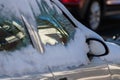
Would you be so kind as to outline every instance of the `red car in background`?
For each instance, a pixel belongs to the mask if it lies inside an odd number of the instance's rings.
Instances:
[[[101,25],[102,19],[103,17],[108,16],[119,14],[120,14],[120,0],[60,0],[68,9],[73,15],[75,17],[79,20],[82,20],[86,25],[87,26],[93,30],[98,30],[96,29],[100,28],[100,23]]]

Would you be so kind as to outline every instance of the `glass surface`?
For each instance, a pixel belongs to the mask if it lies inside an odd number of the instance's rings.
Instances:
[[[9,0],[5,0],[5,1],[2,0],[2,2],[0,2],[0,51],[12,51],[20,49],[23,47],[28,46],[26,45],[30,44],[30,40],[28,34],[26,34],[26,30],[24,25],[21,19],[19,12],[18,13],[16,6],[15,8],[13,4],[12,3],[12,2],[13,1],[9,2]],[[8,5],[8,2],[11,4]]]
[[[39,7],[40,12],[41,12],[40,14],[36,16],[37,15],[34,15],[36,19],[38,27],[38,31],[40,36],[43,43],[43,44],[47,45],[46,44],[54,45],[58,43],[67,44],[67,43],[72,37],[72,40],[75,32],[75,29],[72,23],[65,17],[61,11],[57,6],[53,4],[53,6],[49,6],[50,2],[49,4],[44,1],[39,2],[38,0],[37,3]],[[34,11],[33,13],[35,14]]]
[[[17,22],[13,20],[2,19],[0,23],[0,50],[13,50],[18,49],[23,46],[26,46],[29,41],[26,37],[26,35],[25,31],[23,27],[23,25],[22,25]]]

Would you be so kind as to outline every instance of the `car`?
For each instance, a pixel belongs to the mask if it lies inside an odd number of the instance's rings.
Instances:
[[[0,3],[0,79],[3,80],[8,80],[6,79],[13,80],[98,80],[96,79],[103,80],[114,80],[119,79],[120,65],[119,66],[120,60],[119,62],[120,56],[120,47],[119,45],[104,41],[103,38],[96,33],[91,30],[87,28],[73,17],[69,11],[57,0],[20,0],[18,3],[18,0],[1,0]]]
[[[102,25],[103,18],[107,18],[108,16],[119,15],[120,13],[119,8],[120,10],[120,1],[118,0],[60,0],[76,18],[77,19],[80,21],[82,21],[84,25],[85,25],[93,30],[97,30],[96,31],[100,29],[102,29],[101,23]]]
[[[108,38],[107,41],[115,43],[119,45],[120,45],[120,34],[118,34],[114,35],[112,38]]]

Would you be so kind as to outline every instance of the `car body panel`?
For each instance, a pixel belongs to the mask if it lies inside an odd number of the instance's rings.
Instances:
[[[111,38],[107,39],[106,41],[115,43],[119,45],[120,45],[120,34],[117,34],[115,35]]]
[[[110,80],[111,76],[109,73],[108,66],[103,60],[102,63],[98,64],[93,63],[95,62],[92,63],[92,62],[88,65],[82,66],[75,68],[76,67],[67,68],[69,69],[65,71],[61,71],[53,72],[53,73],[55,76],[56,80],[58,80],[66,78],[68,80]]]
[[[109,5],[113,5],[120,4],[120,1],[118,0],[106,0],[106,4]]]
[[[54,80],[54,78],[52,74],[50,73],[45,73],[47,74],[43,73],[45,74],[34,74],[21,76],[15,77],[3,77],[3,75],[0,79],[1,80],[9,80],[7,79],[12,80]]]
[[[120,78],[120,74],[119,76],[120,72],[120,64],[111,64],[113,63],[109,64],[109,67],[111,75],[111,80],[119,80]]]
[[[106,0],[106,1],[105,5],[106,3],[105,8],[106,12],[105,10],[105,15],[109,16],[107,15],[113,15],[120,14],[120,10],[119,12],[120,8],[120,1],[118,0]]]

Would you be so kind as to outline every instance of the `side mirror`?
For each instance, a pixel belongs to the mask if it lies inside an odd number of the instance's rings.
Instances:
[[[90,50],[89,55],[92,56],[98,57],[107,55],[109,52],[109,50],[106,44],[102,41],[98,39],[94,38],[89,38],[85,41],[88,43],[89,47]]]

